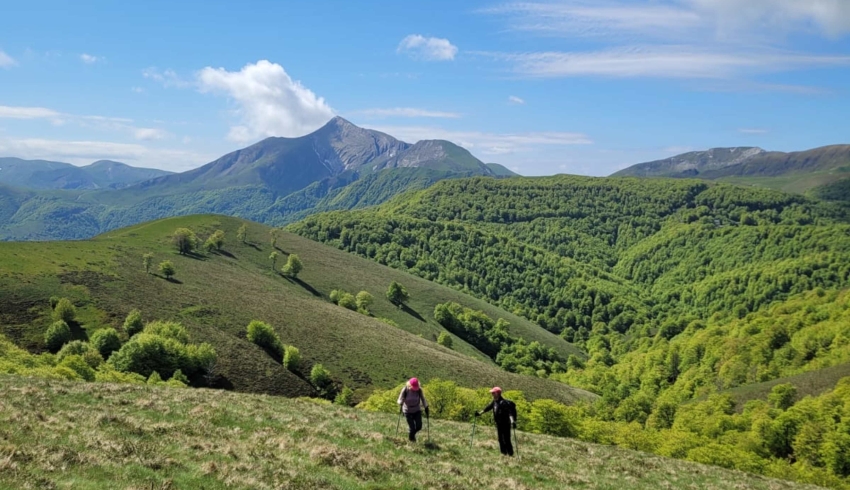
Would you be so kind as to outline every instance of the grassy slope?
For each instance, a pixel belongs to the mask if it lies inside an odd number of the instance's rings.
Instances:
[[[735,401],[737,407],[740,411],[746,402],[752,400],[766,400],[773,387],[779,384],[789,383],[796,387],[798,393],[797,400],[801,399],[807,396],[817,396],[835,388],[839,380],[850,375],[850,364],[842,364],[779,379],[737,387],[723,392],[731,395]]]
[[[500,459],[492,428],[477,431],[474,447],[469,449],[469,425],[442,421],[431,422],[432,444],[411,445],[393,436],[397,417],[280,398],[159,387],[74,383],[0,375],[0,489],[39,488],[160,488],[411,489],[415,488],[618,489],[698,488],[703,489],[800,489],[812,487],[610,447],[524,433],[520,434],[519,459]]]
[[[556,382],[507,374],[491,363],[472,359],[481,355],[457,339],[457,352],[446,349],[431,341],[441,329],[431,317],[436,302],[455,301],[483,310],[495,317],[506,317],[520,335],[540,339],[567,354],[575,350],[571,345],[530,323],[463,294],[289,234],[283,234],[277,243],[281,251],[299,254],[306,266],[298,281],[289,280],[270,270],[269,228],[248,222],[251,245],[235,244],[236,230],[244,221],[220,216],[192,216],[156,221],[110,233],[89,241],[0,243],[0,295],[7,306],[0,314],[0,331],[28,348],[39,349],[42,335],[50,321],[47,300],[51,295],[68,296],[78,305],[80,322],[88,332],[106,325],[119,327],[130,308],[139,307],[147,320],[156,318],[182,320],[195,339],[212,342],[220,354],[219,372],[226,378],[222,384],[244,391],[296,395],[310,392],[306,384],[244,339],[246,325],[255,318],[273,324],[284,341],[300,348],[308,366],[319,361],[329,368],[338,380],[356,388],[394,385],[407,376],[453,379],[465,386],[480,386],[498,383],[528,391],[533,396],[543,396],[567,401],[586,395]],[[228,241],[225,253],[192,258],[176,255],[169,243],[169,235],[178,227],[190,227],[202,238],[218,228],[225,230]],[[350,291],[368,290],[375,296],[374,315],[391,318],[415,335],[331,304],[325,299],[332,289],[341,287]],[[175,263],[178,283],[143,273],[141,265],[142,253],[154,252],[156,263],[167,258]],[[407,285],[413,298],[408,311],[399,310],[387,302],[383,292],[393,279]],[[283,253],[277,267],[286,260]]]

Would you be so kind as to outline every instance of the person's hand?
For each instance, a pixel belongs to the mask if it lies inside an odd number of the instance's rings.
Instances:
[[[481,416],[481,412],[477,412],[477,410],[474,414],[475,417],[477,417]]]
[[[516,429],[517,425],[515,421],[511,423],[513,429]]]
[[[426,417],[430,418],[430,412],[429,407],[426,407],[425,410]]]

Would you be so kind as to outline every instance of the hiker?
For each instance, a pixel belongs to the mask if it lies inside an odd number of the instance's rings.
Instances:
[[[409,427],[409,440],[416,443],[416,435],[422,428],[422,409],[423,407],[427,418],[429,415],[429,409],[428,404],[417,378],[411,378],[401,392],[397,402],[401,406],[401,410],[405,417]]]
[[[494,387],[490,392],[494,400],[482,410],[475,413],[476,417],[480,416],[484,413],[492,410],[494,419],[496,425],[500,449],[502,455],[514,456],[514,452],[511,440],[511,428],[516,428],[516,417],[517,419],[516,405],[511,401],[502,397],[502,389],[499,387]]]

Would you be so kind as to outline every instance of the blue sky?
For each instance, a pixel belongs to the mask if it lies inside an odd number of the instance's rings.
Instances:
[[[850,141],[850,0],[671,0],[455,1],[173,2],[79,2],[32,0],[6,3],[0,10],[0,156],[49,159],[81,164],[104,158],[177,171],[192,168],[268,136],[298,136],[314,130],[335,114],[362,126],[382,130],[408,142],[432,138],[448,139],[466,147],[484,161],[503,163],[526,175],[565,173],[604,175],[634,163],[716,146],[759,146],[772,150],[791,151]]]

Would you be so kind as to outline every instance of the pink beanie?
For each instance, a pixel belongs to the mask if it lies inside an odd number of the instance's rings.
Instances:
[[[420,387],[419,382],[417,378],[411,378],[409,382],[409,384],[412,390],[417,391],[421,388]]]

